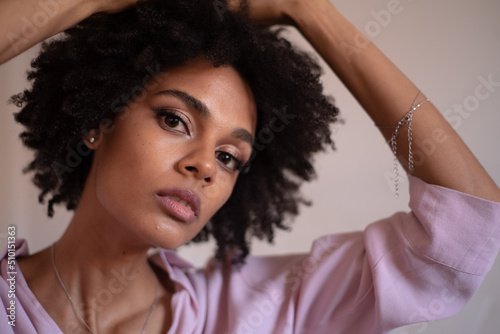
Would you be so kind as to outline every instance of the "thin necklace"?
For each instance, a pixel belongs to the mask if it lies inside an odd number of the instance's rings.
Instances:
[[[74,312],[77,317],[86,327],[92,334],[96,334],[95,333],[79,313],[76,307],[59,274],[55,264],[55,242],[51,248],[52,261],[52,265],[59,282],[70,302],[72,306]],[[145,322],[142,329],[141,334],[145,334],[146,328],[159,299],[160,293],[159,284],[157,279],[156,281],[156,289],[155,298],[151,306]]]

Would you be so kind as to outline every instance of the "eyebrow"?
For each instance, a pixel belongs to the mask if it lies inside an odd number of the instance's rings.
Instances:
[[[192,96],[185,92],[177,90],[162,90],[154,95],[169,95],[175,97],[179,99],[188,105],[200,114],[203,118],[208,119],[210,118],[210,112],[207,106],[201,101]]]
[[[205,119],[209,119],[211,115],[209,108],[203,102],[189,94],[185,92],[177,90],[162,90],[154,95],[169,95],[175,97],[179,99],[185,103],[193,109]],[[234,137],[242,140],[252,146],[254,140],[252,134],[245,129],[241,128],[236,128],[230,135]]]
[[[231,133],[232,136],[240,139],[246,142],[250,145],[253,145],[253,140],[254,142],[253,136],[246,130],[242,128],[238,128]]]

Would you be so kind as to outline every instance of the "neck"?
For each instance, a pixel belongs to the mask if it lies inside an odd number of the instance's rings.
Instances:
[[[102,278],[113,277],[111,271],[116,270],[135,276],[139,274],[152,277],[147,259],[148,245],[128,233],[111,219],[103,218],[95,207],[87,208],[85,203],[81,203],[67,229],[56,245],[56,258],[57,267],[63,269],[72,269],[66,275],[86,277],[91,280]]]
[[[135,305],[144,309],[149,309],[157,292],[158,280],[147,259],[147,254],[150,246],[128,231],[110,217],[95,203],[83,196],[73,218],[64,234],[55,244],[54,255],[56,269],[60,276],[77,309],[88,324],[93,328],[104,322],[110,322],[126,313],[124,305]]]

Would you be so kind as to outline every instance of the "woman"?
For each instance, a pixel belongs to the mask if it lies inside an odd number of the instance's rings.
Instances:
[[[330,143],[328,127],[337,112],[322,94],[313,62],[263,30],[249,28],[244,19],[210,3],[191,8],[182,2],[144,2],[135,9],[112,17],[96,16],[68,32],[68,40],[47,47],[35,64],[33,89],[14,99],[24,109],[15,117],[28,128],[22,139],[38,153],[31,167],[43,197],[50,193],[49,214],[53,204],[64,203],[76,212],[65,235],[54,245],[37,254],[19,258],[18,319],[15,327],[2,323],[2,331],[37,332],[67,332],[276,333],[299,332],[328,333],[379,333],[420,319],[411,316],[415,309],[428,302],[444,287],[461,294],[444,315],[454,313],[475,290],[497,252],[500,191],[433,105],[370,43],[360,52],[346,55],[345,48],[360,35],[326,0],[288,3],[250,2],[249,13],[254,19],[268,23],[291,21],[299,28],[358,99],[389,141],[398,123],[405,120],[392,146],[410,172],[412,162],[406,163],[411,142],[438,136],[446,138],[412,174],[412,214],[399,214],[371,226],[362,234],[325,237],[316,241],[310,256],[244,260],[248,252],[247,233],[272,239],[274,227],[284,227],[282,219],[297,212],[297,179],[308,180],[312,173],[310,155]],[[203,271],[193,271],[173,253],[165,250],[147,260],[150,246],[173,249],[191,240],[204,240],[210,233],[218,240],[218,258]],[[130,4],[113,4],[108,7],[87,5],[76,12],[70,3],[36,38],[43,39],[98,11],[116,12]],[[446,227],[448,220],[459,226],[463,234]],[[4,306],[8,304],[6,283],[1,286]],[[31,42],[21,38],[15,45],[20,50]],[[10,58],[13,48],[5,47],[1,57]],[[25,255],[25,245],[18,244],[18,255]],[[171,48],[157,45],[165,39]],[[465,215],[477,226],[462,221]],[[410,124],[413,136],[405,135]],[[471,248],[459,247],[466,241]]]

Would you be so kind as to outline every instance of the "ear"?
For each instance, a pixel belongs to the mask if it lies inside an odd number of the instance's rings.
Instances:
[[[82,139],[85,144],[89,149],[94,150],[98,147],[102,139],[102,137],[99,130],[94,129],[89,132],[84,133],[82,137]]]

